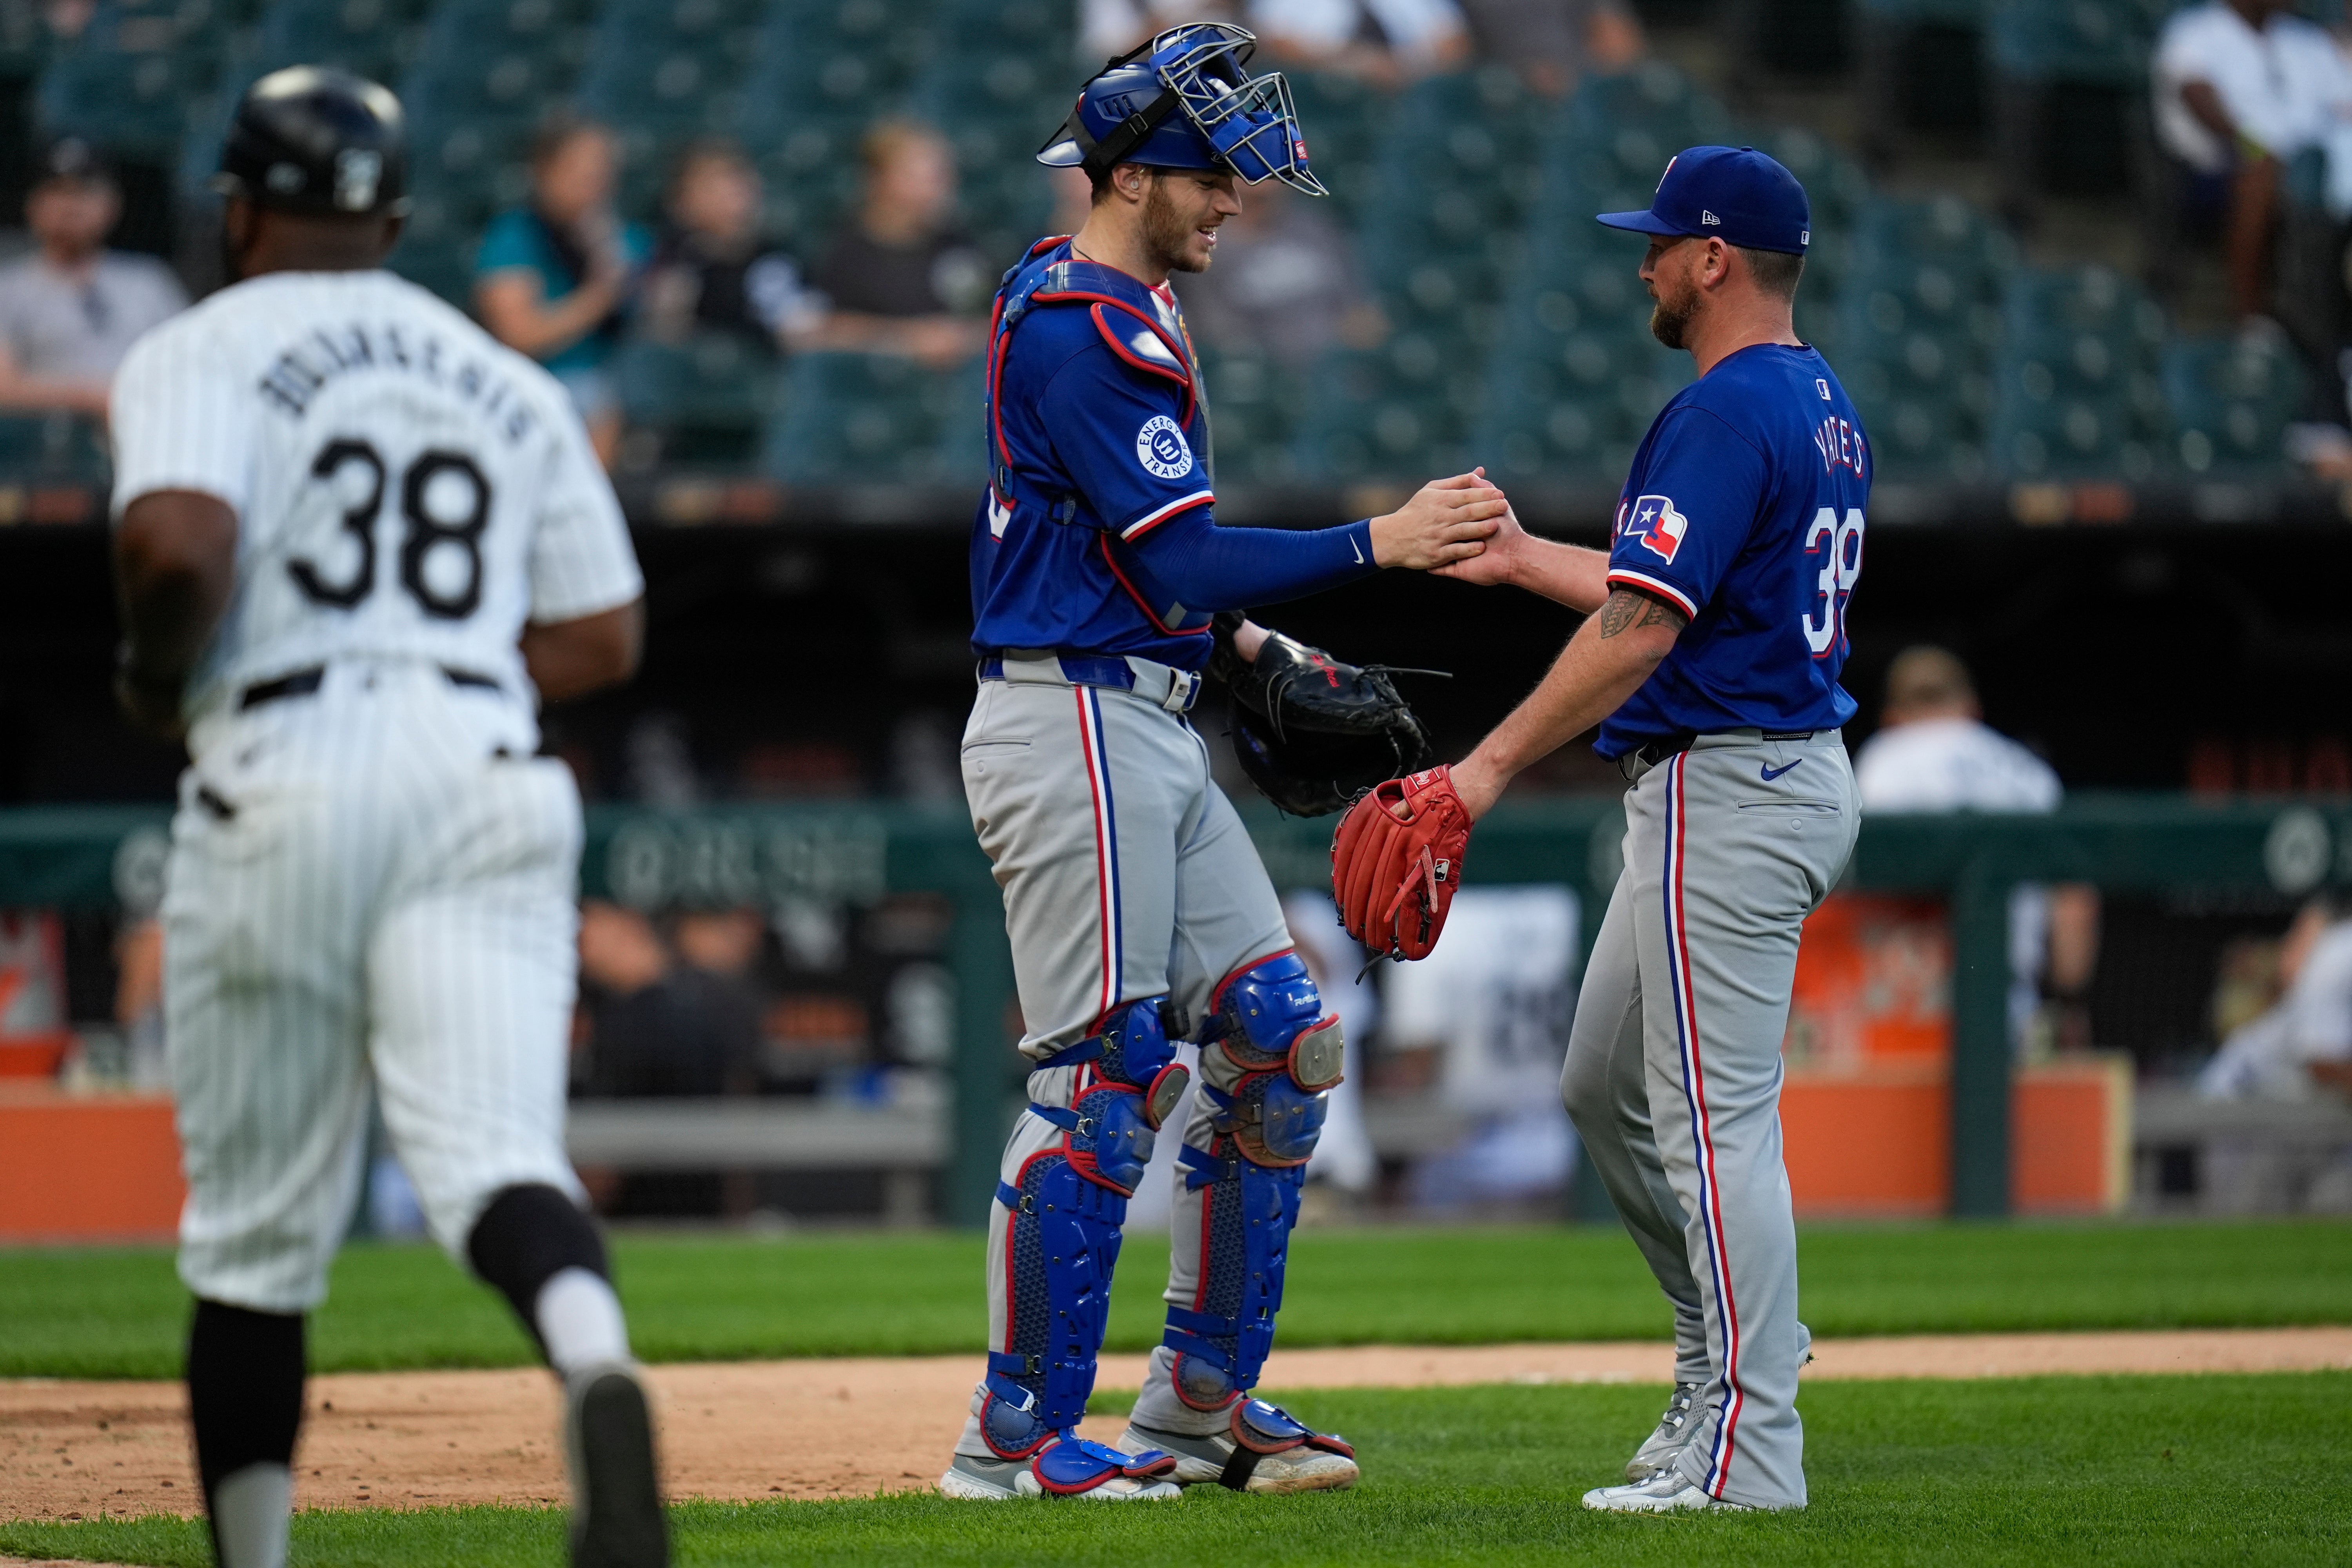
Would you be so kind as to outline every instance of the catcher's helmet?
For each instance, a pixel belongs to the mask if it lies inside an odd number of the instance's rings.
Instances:
[[[265,208],[320,216],[396,216],[407,212],[405,119],[398,99],[385,87],[335,68],[296,66],[265,76],[246,91],[232,122],[212,187],[225,195],[241,196]]]
[[[1036,155],[1041,163],[1097,170],[1126,162],[1163,168],[1228,170],[1249,184],[1272,177],[1310,195],[1329,194],[1311,171],[1287,83],[1279,72],[1252,78],[1245,67],[1256,46],[1255,35],[1236,26],[1191,24],[1160,33],[1150,43],[1114,60],[1087,84],[1067,120]]]

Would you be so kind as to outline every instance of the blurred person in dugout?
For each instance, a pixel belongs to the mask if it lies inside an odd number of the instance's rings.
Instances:
[[[610,467],[622,433],[622,409],[609,365],[642,268],[653,247],[643,228],[620,220],[614,207],[618,151],[609,131],[592,122],[559,116],[541,129],[530,153],[531,200],[496,217],[483,237],[476,261],[476,302],[482,323],[503,343],[538,361],[566,387],[588,428],[599,459]]]
[[[155,258],[110,250],[104,243],[121,216],[121,195],[112,174],[89,142],[68,136],[48,143],[39,156],[35,183],[26,200],[25,216],[37,249],[0,268],[0,409],[66,409],[100,420],[106,416],[110,379],[131,344],[146,331],[186,307],[187,298],[173,272]]]
[[[1239,213],[1220,228],[1216,265],[1205,272],[1182,275],[1176,286],[1190,326],[1199,342],[1224,352],[1264,352],[1294,374],[1307,372],[1328,349],[1377,347],[1389,326],[1366,283],[1352,238],[1339,223],[1279,181],[1268,181],[1247,191]]]
[[[1442,1208],[1521,1205],[1557,1198],[1575,1170],[1576,1138],[1563,1105],[1561,1084],[1580,950],[1579,901],[1572,890],[1556,886],[1473,888],[1457,894],[1446,928],[1450,939],[1418,963],[1386,966],[1381,1047],[1384,1061],[1400,1065],[1422,1057],[1430,1094],[1468,1123],[1468,1133],[1457,1146],[1420,1161],[1412,1173],[1411,1196],[1417,1206]]]
[[[2295,15],[2290,0],[2206,0],[2176,12],[2166,21],[2150,61],[2156,136],[2189,226],[2221,234],[2233,308],[2242,322],[2268,317],[2273,308],[2273,246],[2282,212],[2284,165],[2315,146],[2329,152],[2330,205],[2352,213],[2352,67],[2336,39],[2322,27]]]
[[[2199,1074],[2196,1090],[2204,1099],[2300,1105],[2352,1098],[2352,917],[2340,896],[2306,902],[2275,949],[2275,969],[2261,988],[2270,1004],[2227,1029],[2222,1046]],[[2323,1142],[2292,1142],[2254,1134],[2215,1137],[2207,1142],[2201,1178],[2204,1207],[2214,1212],[2352,1212],[2352,1151]],[[2228,1000],[2226,989],[2215,1010],[2222,1015]]]
[[[810,279],[828,312],[805,336],[807,347],[905,354],[944,369],[979,353],[987,335],[983,311],[996,279],[954,217],[958,183],[951,148],[935,130],[910,121],[889,120],[869,129],[862,143],[863,196],[828,244]]]
[[[2053,812],[2063,790],[2056,773],[2035,753],[1985,723],[1971,676],[1958,658],[1943,648],[1921,646],[1903,650],[1889,666],[1880,727],[1855,757],[1859,803],[1866,813]],[[2042,1056],[2058,1049],[2086,1049],[2091,1043],[2084,997],[2095,967],[2099,942],[2099,895],[2084,883],[2050,886],[2022,885],[2012,890],[2010,908],[2011,985],[2008,1008],[2011,1044],[2021,1055]]]
[[[640,287],[636,329],[656,341],[676,342],[703,331],[729,333],[752,340],[770,350],[789,347],[824,321],[824,302],[806,286],[796,260],[765,241],[758,227],[762,193],[758,171],[735,143],[713,139],[691,144],[677,160],[667,195],[665,226]]]

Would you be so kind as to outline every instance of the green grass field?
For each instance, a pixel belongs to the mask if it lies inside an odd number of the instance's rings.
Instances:
[[[1801,1236],[1804,1318],[1818,1335],[2352,1322],[2352,1227],[2337,1222],[2239,1224],[1808,1227]],[[977,1237],[923,1233],[769,1238],[620,1237],[615,1267],[639,1353],[653,1361],[977,1352],[984,1333]],[[1297,1237],[1281,1332],[1285,1345],[1664,1338],[1670,1328],[1661,1300],[1629,1240],[1614,1226],[1307,1231]],[[176,1374],[188,1304],[164,1250],[0,1252],[0,1376],[167,1377]],[[312,1363],[318,1371],[525,1364],[531,1348],[501,1303],[426,1247],[359,1246],[338,1261],[331,1301],[313,1320]],[[1108,1344],[1137,1351],[1157,1342],[1163,1260],[1140,1238],[1124,1258]]]
[[[1655,1390],[1591,1386],[1325,1393],[1300,1404],[1360,1443],[1368,1479],[1353,1493],[1275,1500],[1196,1490],[1181,1503],[1124,1508],[1041,1502],[986,1507],[913,1495],[841,1502],[680,1506],[675,1515],[681,1564],[1102,1564],[1234,1562],[1265,1565],[1594,1563],[1692,1568],[1706,1564],[2318,1563],[2352,1558],[2352,1374],[2299,1376],[2037,1380],[1949,1384],[1823,1384],[1805,1393],[1812,1506],[1799,1515],[1633,1519],[1591,1515],[1577,1505],[1581,1489],[1606,1479],[1657,1411]],[[303,1514],[294,1524],[294,1563],[387,1568],[553,1564],[561,1560],[562,1518],[549,1510],[471,1510]],[[209,1561],[198,1522],[154,1519],[61,1525],[0,1524],[0,1552],[194,1566]]]
[[[1661,1389],[1578,1386],[1323,1392],[1296,1401],[1302,1414],[1358,1441],[1368,1478],[1352,1494],[1276,1500],[1196,1492],[1181,1504],[1122,1510],[1043,1502],[985,1509],[917,1494],[826,1503],[684,1504],[676,1510],[680,1563],[1132,1564],[1215,1557],[1261,1564],[1518,1563],[2310,1563],[2352,1560],[2352,1373],[1816,1384],[1803,1394],[1814,1505],[1799,1516],[1633,1520],[1587,1514],[1579,1494],[1610,1479],[1657,1412]],[[2352,1226],[2284,1222],[2233,1225],[1811,1226],[1801,1234],[1804,1315],[1817,1335],[2352,1322]],[[801,1235],[773,1239],[635,1234],[616,1239],[617,1271],[640,1352],[656,1360],[973,1352],[982,1342],[979,1239],[960,1235]],[[1297,1237],[1282,1337],[1287,1345],[1664,1337],[1664,1309],[1629,1241],[1615,1227],[1307,1231]],[[163,1377],[175,1373],[188,1303],[162,1250],[0,1252],[0,1375]],[[427,1247],[367,1245],[346,1251],[310,1342],[318,1370],[517,1364],[530,1349],[501,1304]],[[295,1563],[397,1568],[561,1562],[562,1517],[543,1510],[310,1512],[295,1522]],[[152,1519],[0,1526],[0,1552],[167,1565],[209,1561],[200,1522]],[[1140,1349],[1157,1337],[1158,1259],[1147,1245],[1129,1250],[1110,1336],[1113,1348]]]

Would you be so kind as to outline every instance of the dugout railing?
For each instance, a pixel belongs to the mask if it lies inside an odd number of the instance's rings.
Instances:
[[[2251,891],[2292,897],[2352,879],[2352,805],[2247,799],[2210,805],[2168,794],[2076,796],[2053,816],[1869,816],[1843,887],[1945,896],[1954,944],[1950,1210],[1959,1216],[1998,1216],[2010,1212],[2011,1057],[2007,1039],[2007,913],[2011,890],[2023,882],[2085,881],[2115,892]],[[582,892],[640,908],[766,906],[790,897],[858,907],[895,892],[942,895],[953,908],[941,957],[955,977],[955,1027],[938,1212],[951,1224],[980,1223],[1019,1087],[1011,967],[995,884],[961,812],[880,804],[816,806],[719,805],[677,813],[604,805],[590,809]],[[162,888],[167,814],[152,807],[23,807],[0,813],[0,908],[152,909]],[[1583,899],[1587,943],[1621,867],[1622,806],[1613,797],[1588,797],[1504,805],[1479,828],[1467,868],[1474,883],[1566,883]],[[1330,822],[1287,819],[1262,808],[1245,814],[1276,882],[1287,888],[1325,885]],[[915,1152],[876,1151],[881,1165]]]

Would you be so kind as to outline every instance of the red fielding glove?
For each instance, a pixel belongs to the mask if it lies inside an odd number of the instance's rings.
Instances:
[[[1464,858],[1473,825],[1469,813],[1452,784],[1449,769],[1443,765],[1379,784],[1352,805],[1339,823],[1333,845],[1333,893],[1342,924],[1351,937],[1392,957],[1408,960],[1424,958],[1436,944],[1462,876]]]

